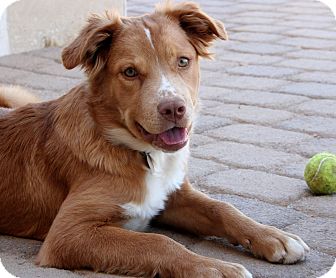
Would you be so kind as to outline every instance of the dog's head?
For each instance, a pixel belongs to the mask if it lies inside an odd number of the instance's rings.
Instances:
[[[71,44],[63,50],[62,57],[64,66],[69,69],[80,65],[84,68],[88,75],[90,86],[89,104],[93,117],[109,139],[116,144],[123,144],[133,149],[141,151],[150,151],[154,149],[160,149],[164,151],[175,151],[184,147],[187,143],[194,119],[198,101],[199,75],[199,57],[209,57],[208,47],[215,38],[226,39],[226,33],[222,23],[211,18],[200,10],[197,4],[191,3],[172,4],[167,1],[164,5],[159,5],[153,14],[130,18],[122,18],[115,14],[108,14],[104,17],[92,16],[89,20],[88,24]]]

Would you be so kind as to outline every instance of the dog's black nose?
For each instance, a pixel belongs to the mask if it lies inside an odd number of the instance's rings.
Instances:
[[[161,115],[166,119],[170,121],[175,122],[178,120],[182,119],[186,112],[186,108],[185,103],[182,99],[178,98],[167,100],[161,102],[158,106],[158,110]]]

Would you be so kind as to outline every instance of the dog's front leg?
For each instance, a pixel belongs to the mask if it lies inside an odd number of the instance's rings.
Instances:
[[[71,193],[63,203],[58,214],[55,219],[37,257],[37,263],[41,266],[47,266],[68,269],[75,269],[88,268],[96,271],[145,277],[153,277],[157,275],[161,277],[199,277],[203,278],[236,277],[246,278],[252,276],[240,265],[221,261],[200,256],[188,250],[180,244],[163,235],[141,233],[122,229],[122,211],[119,206],[113,203],[115,196],[111,195],[110,187],[96,186],[77,193]]]
[[[255,256],[265,258],[271,262],[285,263],[290,264],[304,259],[306,254],[309,250],[308,246],[297,236],[280,230],[276,228],[258,223],[245,215],[228,203],[217,201],[196,190],[186,181],[180,190],[171,195],[168,201],[166,208],[156,221],[169,225],[203,236],[211,236],[224,237],[234,244],[239,244],[252,251]]]

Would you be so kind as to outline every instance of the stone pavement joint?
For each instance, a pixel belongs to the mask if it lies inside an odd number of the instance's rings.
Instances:
[[[272,264],[255,258],[240,247],[233,247],[226,240],[213,238],[204,239],[167,230],[151,227],[149,232],[158,232],[169,236],[183,244],[192,251],[211,257],[242,264],[258,278],[316,278],[327,272],[332,265],[336,256],[336,196],[312,196],[303,179],[303,171],[309,157],[318,152],[327,151],[336,153],[336,77],[336,22],[331,10],[319,1],[305,0],[200,0],[201,7],[213,17],[223,21],[230,37],[229,41],[215,43],[212,50],[216,55],[216,61],[202,60],[201,88],[200,93],[202,108],[191,144],[191,156],[189,168],[190,179],[196,188],[216,199],[230,202],[249,216],[264,224],[272,225],[301,236],[312,249],[306,261],[293,265]],[[63,94],[81,81],[85,75],[79,70],[66,71],[61,65],[60,48],[48,48],[0,58],[0,83],[21,85],[29,88],[45,100],[55,98]],[[44,277],[116,277],[111,275],[82,271],[70,271],[36,267],[33,263],[41,243],[37,241],[4,236],[0,236],[0,257],[7,268],[15,275],[23,278]],[[152,11],[157,0],[128,0],[128,14],[132,16]]]

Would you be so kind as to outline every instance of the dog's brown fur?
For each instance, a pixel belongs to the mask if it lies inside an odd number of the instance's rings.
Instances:
[[[172,123],[158,115],[156,107],[161,100],[156,97],[159,83],[158,69],[162,70],[177,89],[177,93],[184,101],[187,111],[184,117],[175,124],[187,129],[191,133],[194,113],[197,109],[197,92],[199,84],[199,71],[198,60],[200,56],[209,56],[208,47],[215,38],[226,39],[226,34],[223,25],[200,11],[197,5],[190,3],[182,3],[174,5],[168,3],[160,7],[154,14],[136,18],[120,18],[116,13],[101,17],[94,16],[73,43],[64,50],[62,56],[65,67],[69,69],[81,65],[88,74],[88,81],[74,88],[61,98],[52,101],[27,105],[12,111],[0,119],[0,233],[45,240],[36,260],[39,265],[70,269],[87,268],[99,271],[140,276],[183,277],[250,277],[248,273],[242,266],[200,256],[189,251],[181,245],[163,235],[142,233],[123,229],[129,218],[121,204],[142,204],[146,197],[146,178],[148,166],[140,149],[144,146],[152,149],[152,142],[144,138],[135,123],[140,124],[154,136],[172,127]],[[228,204],[216,201],[193,189],[185,177],[182,186],[170,194],[164,210],[156,219],[157,222],[177,227],[199,235],[226,237],[233,243],[238,243],[250,249],[256,255],[275,262],[280,261],[292,263],[303,258],[308,248],[298,237],[257,223],[244,215]],[[187,70],[176,71],[171,65],[180,54],[190,56],[191,65]],[[129,79],[122,74],[124,68],[135,65],[140,74],[135,78]],[[143,31],[143,27],[150,28],[155,47],[155,56]],[[5,107],[13,107],[7,93],[0,92],[0,104]],[[298,255],[290,244],[291,239],[302,247]],[[37,101],[26,99],[18,105]],[[291,259],[286,259],[284,251],[291,253]],[[183,146],[168,150],[172,153]],[[117,130],[120,137],[115,136]]]

